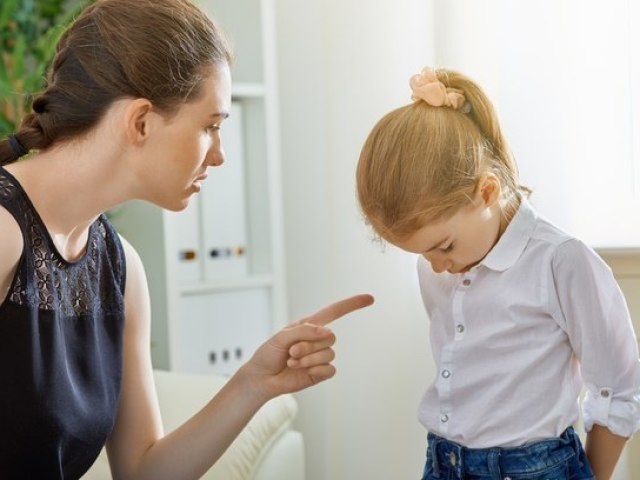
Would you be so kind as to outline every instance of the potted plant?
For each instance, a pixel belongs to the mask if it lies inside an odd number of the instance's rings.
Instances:
[[[64,29],[77,13],[90,1],[87,0],[1,0],[0,6],[0,137],[4,137],[16,130],[24,114],[28,111],[32,96],[43,89],[46,83],[45,73],[55,53],[55,46]]]

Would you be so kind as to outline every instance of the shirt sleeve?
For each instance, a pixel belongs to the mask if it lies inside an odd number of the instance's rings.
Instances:
[[[555,290],[551,296],[551,308],[553,316],[568,335],[572,347],[580,363],[582,376],[586,391],[582,406],[585,427],[588,432],[596,424],[606,427],[615,434],[628,438],[640,429],[640,367],[636,337],[624,297],[610,269],[594,251],[580,241],[573,239],[562,243],[557,249],[552,261],[552,273]]]

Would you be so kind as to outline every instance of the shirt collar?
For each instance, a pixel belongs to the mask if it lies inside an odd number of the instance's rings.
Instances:
[[[529,202],[523,198],[517,211],[502,235],[498,241],[479,265],[483,265],[492,270],[500,272],[505,271],[515,264],[523,252],[532,234],[536,224],[537,217],[535,212]]]

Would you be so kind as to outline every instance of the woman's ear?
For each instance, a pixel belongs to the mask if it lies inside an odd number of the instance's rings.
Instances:
[[[150,135],[151,125],[154,120],[153,106],[151,102],[144,98],[138,98],[129,101],[124,110],[123,121],[127,139],[134,145],[139,145],[145,142]]]
[[[482,175],[478,183],[478,187],[477,191],[479,200],[487,207],[491,207],[500,200],[501,194],[501,183],[498,177],[494,174],[489,172]]]

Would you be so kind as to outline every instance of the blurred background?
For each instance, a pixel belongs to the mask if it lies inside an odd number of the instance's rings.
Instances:
[[[338,375],[333,380],[296,396],[301,407],[295,427],[305,435],[307,480],[388,479],[420,478],[427,434],[415,419],[418,401],[435,374],[428,339],[428,319],[422,309],[415,273],[416,257],[376,242],[358,212],[353,175],[361,147],[370,129],[383,114],[410,101],[408,78],[426,65],[454,68],[476,79],[494,102],[520,168],[521,180],[535,190],[531,200],[543,215],[592,246],[609,262],[622,287],[636,322],[640,322],[640,37],[640,8],[631,0],[305,0],[200,0],[201,4],[229,34],[238,55],[234,71],[234,119],[224,131],[228,159],[224,168],[213,172],[203,194],[179,217],[140,204],[129,205],[112,215],[123,234],[135,243],[145,261],[154,298],[153,356],[156,368],[229,374],[270,331],[344,296],[367,291],[377,296],[374,307],[335,322]],[[1,0],[0,9],[2,60],[0,64],[0,130],[3,135],[13,130],[26,94],[36,90],[57,31],[51,27],[68,21],[78,2]],[[632,440],[616,472],[616,480],[640,479],[640,446]]]

